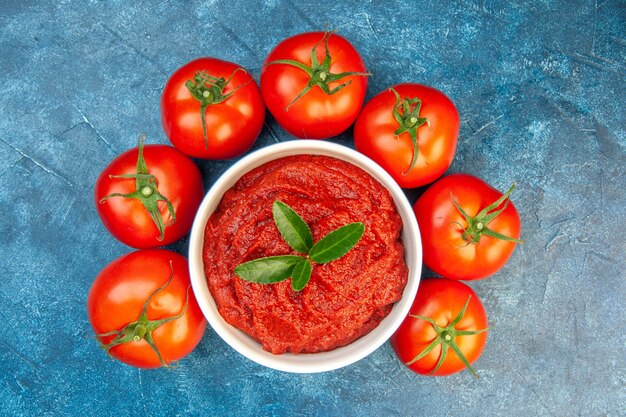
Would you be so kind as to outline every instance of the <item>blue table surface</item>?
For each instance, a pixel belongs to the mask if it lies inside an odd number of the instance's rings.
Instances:
[[[623,415],[626,406],[626,352],[625,135],[626,8],[624,2],[495,1],[417,2],[345,1],[325,4],[291,1],[239,2],[214,0],[189,2],[1,1],[0,6],[0,250],[0,416],[210,415],[515,416]],[[98,173],[119,153],[134,146],[139,132],[146,133],[150,143],[168,143],[160,122],[160,95],[169,74],[194,57],[213,56],[239,63],[258,77],[264,57],[285,36],[333,27],[357,47],[371,72],[367,99],[398,82],[419,82],[435,86],[454,99],[461,116],[459,147],[449,172],[469,172],[504,190],[516,179],[520,184],[512,197],[523,219],[523,243],[501,271],[486,280],[469,283],[485,303],[492,329],[483,355],[476,364],[482,378],[476,379],[466,372],[445,378],[423,377],[411,373],[398,361],[388,343],[360,362],[336,371],[306,376],[269,370],[242,357],[209,329],[197,349],[174,369],[142,371],[110,360],[99,350],[86,315],[85,300],[93,279],[107,263],[131,250],[109,235],[96,214],[91,193]],[[254,149],[292,139],[269,115]],[[198,161],[208,187],[233,161]],[[350,130],[331,141],[353,146]],[[186,254],[187,237],[169,248]],[[406,192],[412,203],[423,189]]]

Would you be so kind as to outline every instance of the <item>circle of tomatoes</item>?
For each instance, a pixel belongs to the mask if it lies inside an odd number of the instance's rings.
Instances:
[[[136,248],[150,248],[169,244],[182,238],[190,229],[197,210],[204,194],[201,173],[193,161],[171,146],[161,145],[144,145],[141,138],[139,146],[123,153],[113,160],[101,173],[96,181],[94,193],[97,211],[104,225],[114,237],[129,246]]]
[[[247,151],[255,142],[263,126],[265,115],[265,107],[258,86],[250,74],[237,64],[208,57],[194,60],[184,65],[173,73],[165,85],[161,100],[161,112],[163,129],[174,146],[189,156],[207,159],[230,159]]]
[[[442,178],[428,188],[415,203],[414,210],[419,225],[422,240],[424,264],[433,271],[447,278],[466,280],[482,279],[495,273],[505,264],[512,254],[519,239],[521,227],[519,214],[509,198],[514,186],[504,195],[479,178],[465,174],[454,174]]]
[[[413,371],[422,375],[446,376],[467,368],[475,375],[477,375],[471,366],[482,354],[487,338],[487,319],[485,310],[480,300],[470,287],[460,282],[441,278],[429,278],[421,281],[416,297],[408,315],[391,338],[391,345],[400,360]]]
[[[326,32],[308,32],[289,37],[278,44],[267,57],[264,63],[260,81],[263,98],[269,110],[281,126],[291,134],[300,138],[323,139],[338,135],[350,127],[358,115],[365,97],[367,85],[367,76],[364,62],[352,44],[337,34]]]
[[[206,327],[206,321],[191,290],[187,260],[177,253],[165,250],[151,249],[136,251],[114,260],[99,273],[92,285],[87,300],[87,309],[90,322],[102,346],[110,355],[127,364],[142,368],[153,368],[169,364],[182,358],[191,352],[201,340]]]
[[[354,141],[356,149],[371,158],[384,168],[402,188],[414,188],[430,183],[442,175],[449,167],[453,159],[457,145],[460,123],[458,111],[450,99],[439,90],[420,84],[409,83],[397,85],[377,95],[365,105],[356,122],[354,130]]]

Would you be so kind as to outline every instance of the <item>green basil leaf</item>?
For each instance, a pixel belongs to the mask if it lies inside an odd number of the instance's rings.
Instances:
[[[234,270],[235,274],[244,280],[252,282],[265,284],[278,282],[286,279],[290,277],[293,271],[295,266],[299,263],[302,258],[298,256],[290,255],[275,256],[256,259],[239,265]]]
[[[290,207],[286,204],[276,200],[273,204],[272,208],[274,220],[278,229],[285,240],[294,250],[307,255],[313,244],[312,234],[308,226],[300,216]]]
[[[293,290],[298,291],[302,290],[306,286],[309,281],[311,275],[312,267],[310,262],[308,259],[302,258],[299,262],[294,268],[292,273],[292,277],[291,284]]]
[[[309,253],[311,259],[315,262],[321,264],[327,263],[337,259],[345,255],[359,241],[363,234],[365,227],[363,223],[358,222],[343,226],[329,233],[312,247]]]

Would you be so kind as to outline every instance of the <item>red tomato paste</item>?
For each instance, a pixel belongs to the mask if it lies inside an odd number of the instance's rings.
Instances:
[[[203,253],[204,266],[210,291],[223,318],[261,343],[264,349],[275,354],[286,353],[311,353],[331,350],[348,344],[371,331],[390,313],[394,302],[400,299],[408,277],[400,234],[402,222],[388,191],[362,169],[343,161],[325,156],[300,155],[282,158],[265,164],[244,175],[223,197],[217,209],[207,221]],[[297,255],[282,238],[273,220],[272,205],[275,200],[280,200],[294,209],[311,228],[314,243],[337,228],[352,222],[365,223],[364,235],[354,248],[341,258],[327,264],[314,264],[309,284],[300,292],[292,291],[290,279],[272,284],[261,284],[244,281],[234,274],[236,265],[262,257],[291,254]]]

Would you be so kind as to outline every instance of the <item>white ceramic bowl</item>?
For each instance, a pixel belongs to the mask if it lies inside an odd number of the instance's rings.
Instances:
[[[360,153],[347,147],[326,141],[310,140],[295,140],[265,147],[244,157],[229,168],[214,184],[205,197],[194,220],[190,238],[189,263],[193,290],[200,307],[212,328],[233,348],[246,357],[260,364],[277,370],[301,373],[310,373],[334,370],[353,363],[367,356],[383,344],[399,326],[407,314],[416,294],[421,274],[422,258],[421,240],[417,222],[412,209],[402,190],[388,173],[372,160]],[[392,196],[403,222],[402,237],[405,253],[405,261],[409,271],[407,284],[402,297],[394,306],[390,314],[371,332],[348,345],[326,352],[307,354],[285,354],[275,355],[262,349],[261,345],[245,333],[230,325],[222,318],[210,293],[204,271],[202,256],[205,228],[207,220],[218,206],[224,193],[229,189],[247,172],[274,159],[301,154],[325,155],[346,161],[366,171],[388,189]]]

